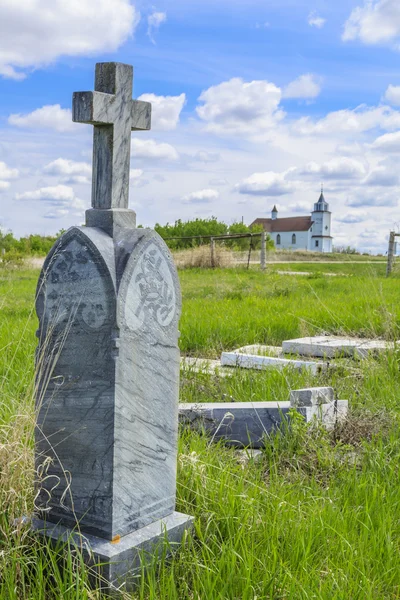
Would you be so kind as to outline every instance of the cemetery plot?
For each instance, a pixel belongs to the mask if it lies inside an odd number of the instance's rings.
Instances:
[[[182,428],[179,440],[177,484],[177,511],[195,516],[195,536],[189,535],[179,553],[168,561],[162,556],[149,567],[136,594],[136,599],[213,598],[217,592],[229,598],[277,597],[297,598],[337,596],[359,600],[396,597],[400,571],[398,556],[400,510],[398,492],[400,381],[397,357],[392,351],[359,361],[342,359],[338,367],[314,375],[308,370],[219,368],[215,371],[185,365],[181,371],[180,402],[204,406],[214,403],[237,406],[267,401],[270,407],[288,401],[292,390],[312,387],[331,386],[337,398],[349,399],[350,417],[331,431],[308,427],[301,415],[292,422],[290,437],[279,430],[269,436],[257,460],[247,460],[235,449],[190,429]],[[236,270],[221,272],[187,271],[179,273],[183,294],[180,346],[183,353],[196,362],[196,354],[218,362],[222,351],[243,348],[247,342],[278,346],[285,340],[309,336],[317,332],[345,330],[353,336],[369,334],[397,340],[400,321],[397,280],[359,276],[326,280],[291,278],[289,285],[283,276]],[[1,402],[0,407],[0,509],[4,551],[0,555],[3,600],[98,598],[97,591],[89,591],[89,571],[66,550],[71,567],[61,572],[55,554],[37,541],[33,542],[27,525],[14,526],[14,519],[31,512],[34,498],[33,435],[34,414],[32,391],[36,320],[31,314],[37,271],[0,271],[1,312],[0,327]],[[121,547],[118,538],[112,546],[116,552]]]

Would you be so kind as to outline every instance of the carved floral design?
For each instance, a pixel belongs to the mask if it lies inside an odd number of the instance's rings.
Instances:
[[[140,271],[136,276],[134,280],[139,287],[140,302],[139,302],[134,315],[140,320],[142,311],[144,313],[144,317],[149,316],[156,320],[161,326],[165,326],[169,324],[175,308],[175,300],[172,288],[169,284],[164,276],[162,267],[164,264],[165,260],[160,254],[157,248],[153,245],[143,256],[140,262]]]

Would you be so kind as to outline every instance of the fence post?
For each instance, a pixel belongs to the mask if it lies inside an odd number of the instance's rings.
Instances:
[[[395,232],[391,230],[389,237],[388,253],[387,262],[386,276],[388,277],[391,273],[393,264],[394,251],[395,241]]]
[[[261,234],[261,253],[260,262],[261,270],[265,271],[266,267],[266,246],[267,238],[266,233],[264,230]]]
[[[216,239],[212,238],[210,240],[211,262],[211,267],[214,268],[215,268],[215,240]]]

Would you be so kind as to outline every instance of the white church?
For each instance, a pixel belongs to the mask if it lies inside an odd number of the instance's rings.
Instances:
[[[249,226],[258,225],[262,225],[265,231],[269,233],[274,242],[277,249],[306,250],[327,253],[332,252],[331,220],[331,213],[329,210],[329,206],[324,197],[322,189],[318,202],[314,204],[314,209],[309,216],[288,217],[278,218],[278,211],[275,205],[271,213],[271,218],[258,218]]]

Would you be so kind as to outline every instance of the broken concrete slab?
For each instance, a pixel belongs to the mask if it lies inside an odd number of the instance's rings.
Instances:
[[[334,391],[332,387],[315,387],[311,388],[306,388],[290,391],[290,403],[292,407],[307,406],[317,406],[324,404],[332,403],[334,400]]]
[[[376,340],[347,337],[333,336],[315,336],[283,341],[282,348],[284,353],[296,354],[302,356],[309,356],[325,358],[348,357],[355,357],[364,358],[369,355],[390,350],[395,348],[396,343],[383,340]]]
[[[266,356],[280,358],[284,358],[282,347],[278,346],[265,345],[261,344],[250,344],[233,350],[233,352],[261,356]]]
[[[216,360],[203,358],[193,357],[181,357],[181,368],[190,371],[201,373],[224,376],[228,375],[232,375],[232,370],[223,368],[221,364],[220,360]]]
[[[237,367],[251,369],[264,369],[268,368],[283,369],[289,367],[300,370],[308,369],[314,375],[326,370],[327,366],[326,363],[315,361],[296,360],[266,356],[241,352],[244,349],[239,349],[232,352],[223,352],[221,355],[221,365],[224,366]]]
[[[290,411],[294,408],[288,400],[281,402],[243,402],[211,403],[195,404],[183,403],[179,405],[179,422],[183,425],[198,431],[204,431],[210,436],[212,441],[224,440],[227,445],[237,447],[263,448],[266,437],[279,430],[283,430],[290,425]],[[294,409],[303,416],[306,422],[310,422],[315,418],[328,428],[332,428],[338,420],[345,418],[348,410],[348,400],[336,400],[332,402],[315,406],[302,406]]]

